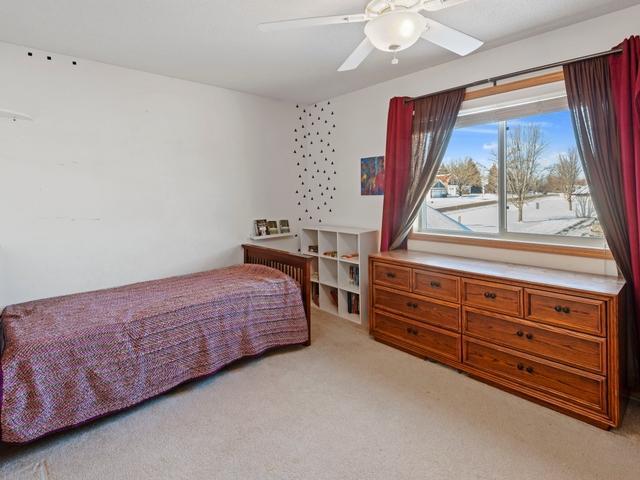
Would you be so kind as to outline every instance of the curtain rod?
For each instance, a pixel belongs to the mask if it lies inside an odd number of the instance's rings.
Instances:
[[[477,86],[489,83],[493,83],[494,85],[499,81],[510,78],[561,66],[567,64],[589,59],[620,53],[622,52],[622,48],[618,48],[610,50],[588,55],[567,60],[530,68],[514,72],[476,81],[459,86],[419,96],[409,98],[404,101],[406,103],[435,95],[449,92],[454,90],[471,88]]]

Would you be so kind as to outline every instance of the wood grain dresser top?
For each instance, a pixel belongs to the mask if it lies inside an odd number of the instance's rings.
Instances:
[[[624,286],[626,281],[618,277],[572,272],[500,262],[437,254],[408,250],[396,250],[371,255],[371,257],[391,261],[400,261],[422,267],[451,270],[462,274],[490,276],[510,280],[551,286],[605,295],[618,295]]]

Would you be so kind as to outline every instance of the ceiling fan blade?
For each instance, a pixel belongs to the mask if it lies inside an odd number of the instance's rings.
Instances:
[[[257,26],[262,31],[276,31],[325,25],[336,24],[344,24],[362,22],[366,21],[369,18],[364,14],[350,14],[348,15],[329,16],[319,17],[314,17],[262,23]]]
[[[420,7],[421,10],[430,11],[436,11],[463,3],[467,2],[469,0],[425,0]]]
[[[339,72],[353,70],[357,68],[364,60],[375,48],[366,36],[365,38],[355,49],[338,69]]]
[[[479,48],[484,42],[433,20],[427,18],[427,27],[421,36],[424,39],[446,49],[463,56],[468,54]]]

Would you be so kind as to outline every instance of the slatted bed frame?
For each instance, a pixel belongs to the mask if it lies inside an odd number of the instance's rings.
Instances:
[[[244,254],[244,264],[258,264],[267,266],[278,270],[286,274],[295,280],[300,287],[304,306],[308,329],[308,340],[303,344],[307,346],[310,345],[311,335],[311,265],[313,257],[309,256],[260,246],[251,244],[243,244]]]

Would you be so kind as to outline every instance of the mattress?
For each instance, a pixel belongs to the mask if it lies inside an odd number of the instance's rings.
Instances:
[[[0,440],[9,443],[25,443],[53,432],[72,427],[136,404],[165,392],[189,380],[209,375],[239,358],[256,355],[275,347],[304,343],[308,338],[308,329],[299,287],[293,279],[275,269],[260,265],[240,265],[210,271],[103,290],[23,303],[6,307],[0,317],[4,332],[5,345],[0,360]]]

